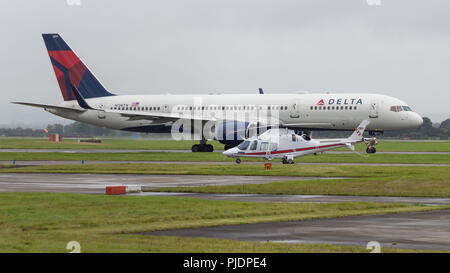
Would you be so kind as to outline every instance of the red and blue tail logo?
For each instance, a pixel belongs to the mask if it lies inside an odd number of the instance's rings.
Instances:
[[[76,87],[85,99],[98,97],[111,96],[113,95],[106,90],[84,64],[75,54],[65,42],[59,34],[42,34],[59,85],[64,99],[65,101],[76,100],[75,95],[72,90],[71,85]]]

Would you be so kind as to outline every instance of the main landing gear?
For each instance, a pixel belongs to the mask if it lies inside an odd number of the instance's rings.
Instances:
[[[193,153],[194,152],[213,152],[214,148],[213,149],[213,145],[209,144],[206,144],[206,140],[203,140],[199,143],[201,144],[194,144],[191,149]]]
[[[295,163],[293,157],[285,157],[282,159],[282,163],[285,164],[293,164]]]
[[[241,161],[238,157],[235,162],[238,164],[242,163],[241,162]]]

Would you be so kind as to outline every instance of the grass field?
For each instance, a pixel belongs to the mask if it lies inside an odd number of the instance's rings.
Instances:
[[[78,143],[77,139],[65,139],[60,143],[49,142],[47,138],[18,138],[0,137],[0,149],[60,149],[144,149],[153,150],[157,149],[168,150],[190,150],[192,145],[200,141],[184,141],[160,140],[108,139],[102,139],[102,143],[98,144],[90,143]],[[439,151],[450,152],[450,141],[427,142],[415,141],[386,141],[380,140],[377,149],[380,151],[419,151],[434,152]],[[217,141],[210,141],[209,143],[214,145],[215,150],[223,150],[224,146]],[[359,144],[356,149],[362,151],[366,150],[364,144]]]
[[[340,246],[324,244],[301,244],[265,243],[199,238],[162,237],[137,235],[138,232],[168,229],[320,218],[441,209],[450,209],[450,207],[400,204],[382,204],[355,202],[330,204],[237,202],[176,197],[111,196],[55,193],[0,193],[0,252],[68,252],[66,244],[73,240],[81,242],[81,252],[314,252],[368,252],[364,246]],[[262,165],[178,164],[113,163],[117,160],[138,161],[233,161],[225,158],[221,153],[161,153],[157,152],[131,153],[42,153],[0,152],[0,160],[56,160],[85,160],[88,164],[52,165],[21,167],[0,164],[0,172],[53,173],[151,174],[218,175],[236,175],[346,177],[345,179],[325,180],[289,181],[249,185],[165,188],[157,191],[228,193],[306,194],[394,196],[450,197],[450,167],[424,167],[309,165],[273,165],[273,170],[265,171]],[[188,149],[197,141],[167,141],[108,139],[99,144],[78,144],[76,140],[66,140],[62,143],[52,143],[44,139],[26,139],[0,138],[0,148],[97,149]],[[353,154],[320,154],[297,158],[296,162],[331,163],[415,163],[450,164],[450,155],[376,154],[363,158]],[[437,151],[450,152],[450,142],[401,142],[381,141],[377,151]],[[407,252],[412,251],[384,248],[382,252]],[[112,161],[107,164],[90,164],[89,161]],[[224,147],[217,142],[212,142],[217,150]],[[359,151],[365,148],[360,144]]]
[[[37,153],[15,152],[0,152],[0,160],[11,160],[21,161],[40,160],[63,161],[67,160],[104,161],[169,161],[204,162],[208,161],[219,162],[234,162],[234,159],[226,157],[220,153],[212,153],[160,152],[119,153],[55,153],[41,152]],[[417,164],[450,164],[450,155],[440,154],[373,154],[362,157],[352,153],[346,154],[327,154],[309,155],[296,158],[295,162],[314,163],[394,163]],[[242,162],[264,162],[265,160],[261,158],[242,158]],[[278,158],[273,162],[282,162]]]
[[[324,166],[276,165],[269,171],[264,170],[262,165],[208,165],[146,164],[98,164],[76,165],[56,165],[21,167],[13,167],[9,165],[0,166],[0,172],[51,173],[90,173],[113,174],[145,174],[212,175],[260,175],[277,176],[348,177],[352,179],[295,181],[289,182],[277,182],[268,184],[207,187],[190,187],[158,189],[162,191],[240,193],[304,194],[358,195],[375,196],[410,196],[433,197],[450,197],[450,174],[448,167],[399,167],[385,166],[381,167],[373,166]]]
[[[351,203],[327,204],[300,204],[236,202],[173,197],[148,197],[91,195],[56,193],[0,193],[0,252],[69,252],[65,248],[69,241],[78,241],[81,245],[81,252],[369,252],[362,247],[301,244],[261,243],[211,239],[198,239],[134,235],[139,232],[166,229],[277,221],[297,220],[332,217],[413,211],[423,211],[449,208],[399,204]],[[382,252],[406,251],[386,248]]]

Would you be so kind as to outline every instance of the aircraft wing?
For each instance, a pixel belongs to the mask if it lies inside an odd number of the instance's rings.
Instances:
[[[330,123],[282,123],[283,126],[290,127],[307,128],[311,128],[323,126],[328,126],[333,125]]]
[[[75,108],[67,107],[52,105],[41,104],[22,102],[13,102],[11,103],[17,104],[29,106],[41,108],[48,109],[63,110],[67,111],[71,111],[79,113],[87,111],[84,109],[79,109]]]
[[[111,110],[107,110],[104,112],[111,113],[117,113],[124,117],[128,117],[130,121],[131,120],[157,120],[163,122],[173,121],[181,119],[197,120],[208,121],[216,121],[217,119],[213,117],[206,117],[199,115],[191,115],[176,113],[153,112],[135,111],[129,111],[123,112],[125,111]]]

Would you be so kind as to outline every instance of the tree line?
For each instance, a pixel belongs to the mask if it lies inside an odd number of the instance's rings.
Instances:
[[[114,130],[106,128],[78,122],[74,122],[68,125],[56,124],[49,124],[46,129],[49,132],[47,133],[42,129],[20,128],[0,128],[0,136],[33,137],[42,137],[46,136],[50,133],[55,133],[60,134],[66,137],[100,137],[104,136],[113,137],[130,137],[133,133],[118,130]],[[410,130],[392,131],[386,131],[382,138],[410,139],[439,139],[446,140],[450,138],[450,119],[447,119],[437,126],[433,126],[432,120],[424,116],[422,126],[418,128]],[[331,138],[346,137],[349,135],[349,131],[313,131],[313,137]]]

